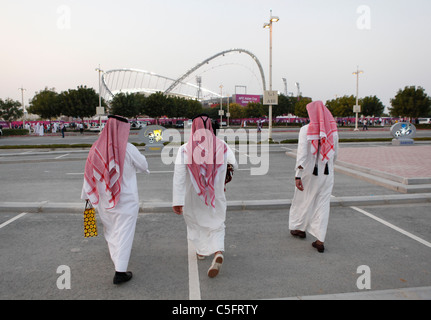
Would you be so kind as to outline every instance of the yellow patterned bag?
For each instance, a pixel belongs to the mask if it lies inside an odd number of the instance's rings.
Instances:
[[[88,200],[87,199],[84,214],[84,234],[85,238],[94,237],[98,235],[97,231],[97,227],[95,210],[90,201]]]

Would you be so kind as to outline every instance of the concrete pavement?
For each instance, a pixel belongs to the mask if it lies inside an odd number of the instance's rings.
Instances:
[[[431,145],[415,146],[352,148],[344,146],[341,150],[336,169],[339,195],[332,198],[328,250],[320,256],[310,246],[311,242],[292,239],[288,234],[286,226],[290,197],[273,199],[263,198],[256,194],[246,197],[249,180],[241,181],[242,173],[238,173],[234,182],[242,187],[238,197],[230,200],[227,225],[227,262],[217,280],[210,282],[205,275],[207,264],[199,262],[198,267],[201,299],[216,299],[345,300],[382,299],[431,300],[431,256],[429,243],[431,192],[428,188],[431,175],[429,162]],[[11,199],[1,199],[0,208],[1,269],[13,273],[12,280],[2,275],[0,294],[1,299],[190,299],[190,272],[187,260],[187,245],[183,220],[172,215],[170,201],[143,201],[131,263],[136,275],[130,283],[120,288],[112,287],[110,281],[111,269],[103,237],[86,240],[76,233],[82,211],[82,201],[56,202],[50,201],[16,202]],[[362,264],[371,265],[373,290],[358,290],[356,267]],[[69,266],[74,279],[70,290],[60,290],[54,285],[59,276],[51,266]],[[359,180],[358,189],[383,188],[389,192],[372,194],[350,191],[352,182]],[[295,150],[289,145],[285,161],[294,162]],[[87,275],[81,271],[84,264],[92,266]],[[319,275],[323,267],[326,271],[326,276]],[[402,225],[403,234],[396,229],[398,225]],[[370,216],[384,220],[384,224]]]

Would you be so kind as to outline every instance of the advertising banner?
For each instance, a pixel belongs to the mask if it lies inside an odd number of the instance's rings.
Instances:
[[[254,103],[260,103],[261,96],[259,95],[251,95],[241,94],[237,94],[235,95],[234,96],[234,102],[243,106],[247,106],[247,104],[251,102]]]

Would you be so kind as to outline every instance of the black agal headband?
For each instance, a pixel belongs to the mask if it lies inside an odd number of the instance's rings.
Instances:
[[[108,118],[113,118],[122,122],[128,123],[128,120],[125,118],[119,116],[113,115],[108,115]]]

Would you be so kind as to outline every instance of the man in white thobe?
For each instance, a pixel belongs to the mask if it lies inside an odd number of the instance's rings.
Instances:
[[[307,231],[318,239],[312,244],[319,252],[323,252],[329,218],[330,208],[330,199],[334,183],[334,164],[338,150],[338,136],[336,124],[328,109],[324,106],[322,102],[319,101],[311,103],[306,107],[310,117],[310,124],[303,126],[299,133],[296,167],[296,171],[295,182],[296,186],[289,216],[289,228],[293,236],[297,236],[305,239]]]
[[[180,147],[176,158],[173,182],[173,211],[178,214],[183,214],[187,227],[187,239],[192,242],[195,248],[199,259],[215,254],[212,264],[208,271],[208,277],[215,277],[220,270],[223,259],[225,232],[225,224],[227,204],[225,193],[225,182],[227,166],[228,163],[237,168],[237,163],[233,152],[225,142],[217,138],[211,131],[212,139],[217,139],[219,154],[220,164],[214,177],[214,180],[203,187],[204,193],[208,191],[209,188],[213,188],[213,198],[209,197],[205,199],[199,192],[197,185],[205,174],[203,164],[199,173],[200,177],[195,177],[189,167],[192,162],[190,152],[188,154],[188,145],[192,143],[192,137],[187,143]],[[195,132],[196,123],[202,124],[200,116],[193,121],[191,138]],[[207,120],[205,128],[200,130],[212,130],[211,125],[211,120],[207,117],[202,117]],[[192,152],[195,155],[199,152]]]
[[[118,144],[122,144],[126,147],[116,146],[115,148],[120,149],[120,153],[124,152],[124,161],[120,161],[117,167],[122,175],[121,184],[119,182],[118,195],[113,187],[111,192],[106,192],[107,187],[106,180],[99,177],[97,165],[98,159],[89,161],[93,163],[86,164],[86,175],[82,191],[81,199],[89,199],[96,208],[104,227],[104,234],[115,269],[114,284],[118,284],[130,280],[132,276],[131,272],[127,270],[135,232],[136,223],[139,211],[139,201],[136,172],[143,172],[149,173],[146,159],[135,146],[127,142],[130,125],[127,123],[122,126],[122,134],[113,133],[118,137],[118,141],[123,140],[123,142],[113,142]],[[120,117],[113,117],[111,116],[100,137],[99,140],[105,140],[105,136],[111,129],[113,121],[122,121]],[[91,179],[86,176],[94,173],[95,178],[95,187],[90,185]],[[118,180],[111,178],[111,186],[115,186],[113,182]],[[114,160],[108,161],[109,165],[113,164]],[[90,168],[87,172],[87,164]],[[97,195],[93,194],[96,190]],[[89,154],[93,154],[91,150]],[[110,172],[114,172],[112,168]]]

